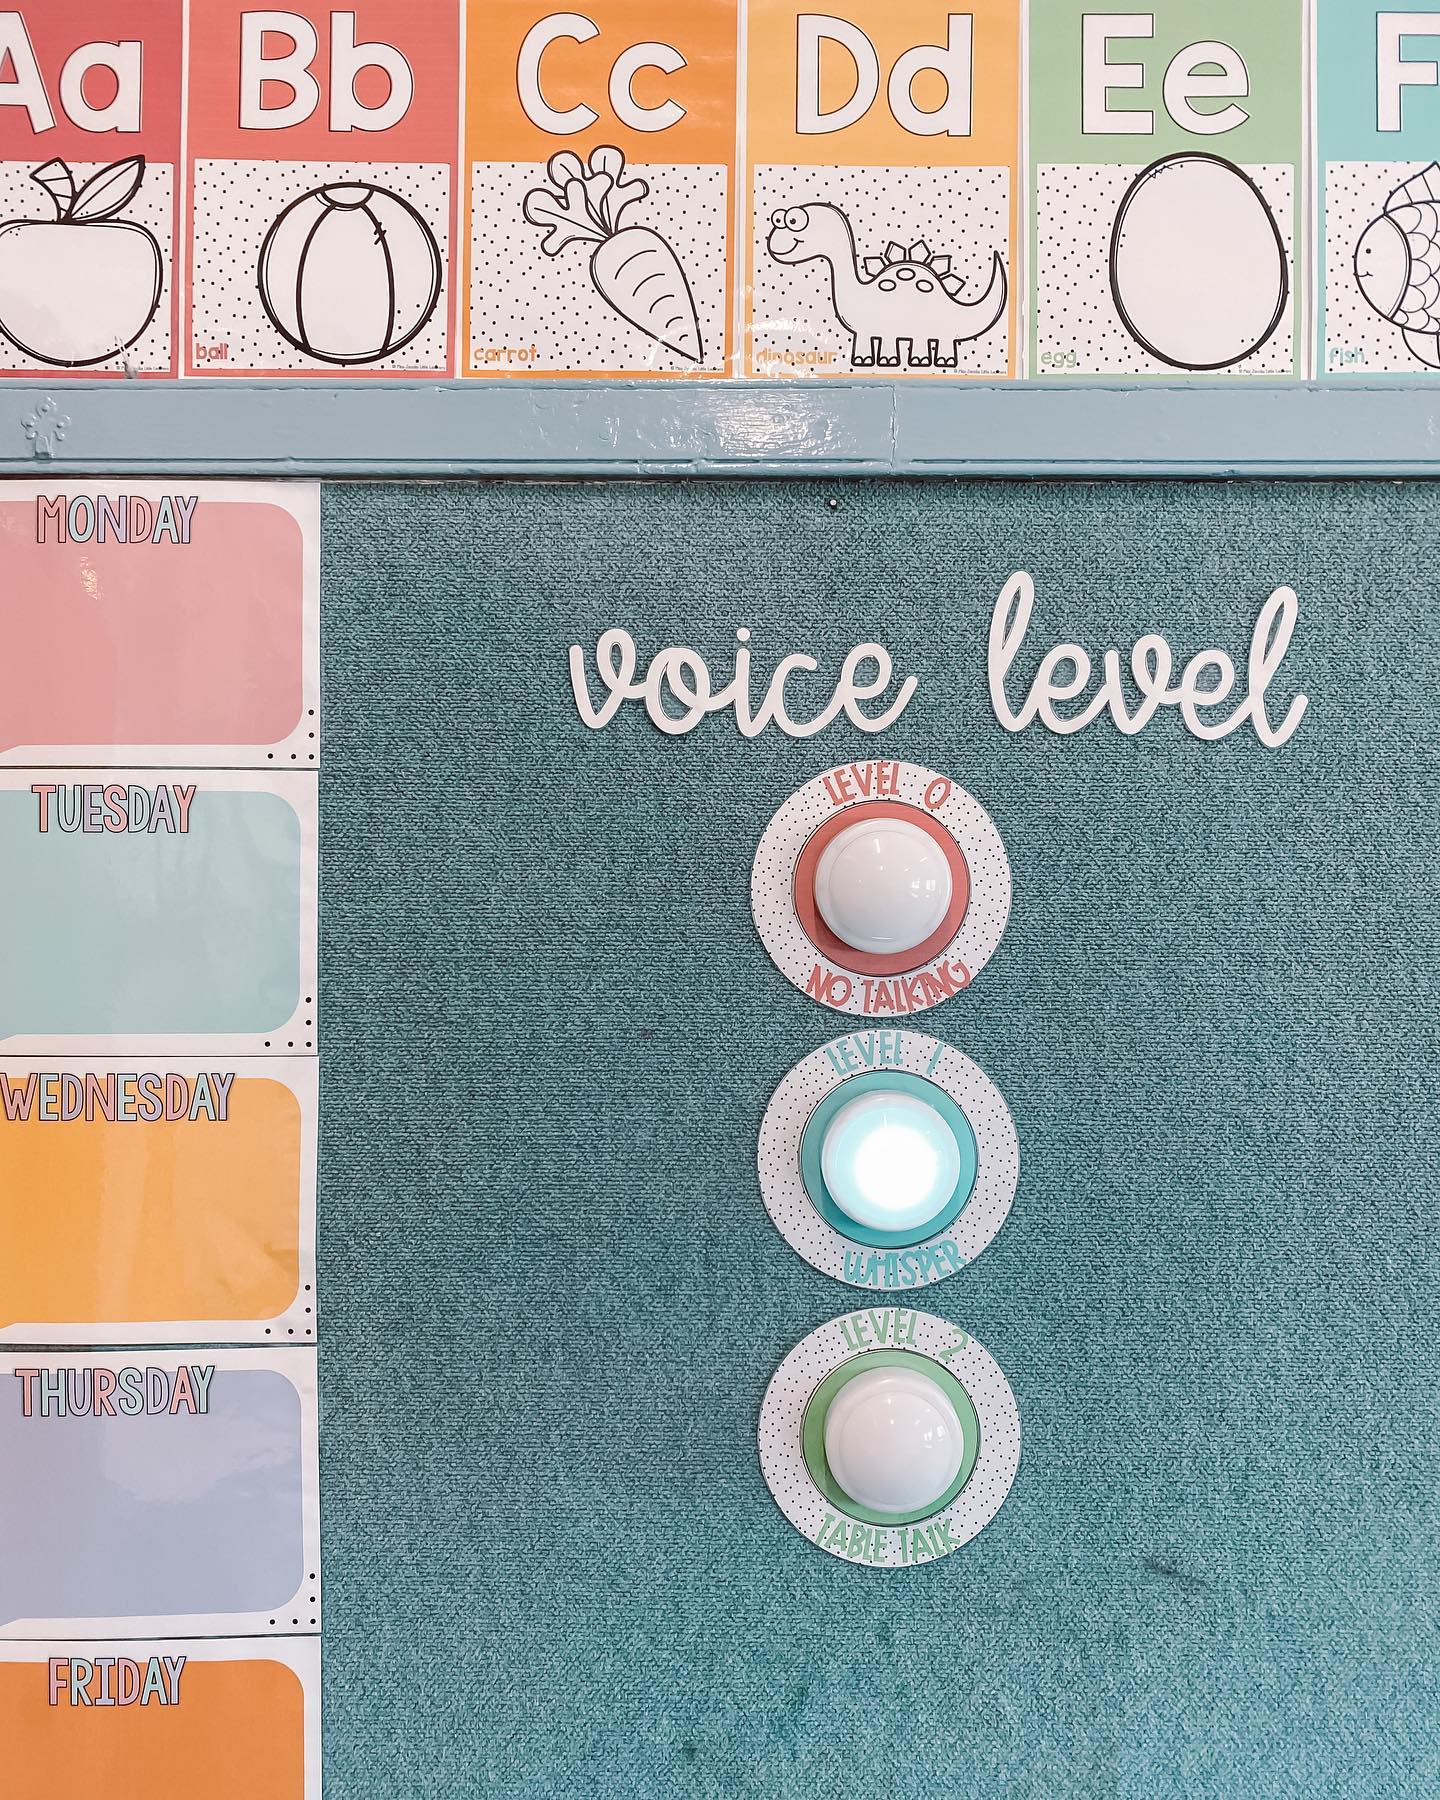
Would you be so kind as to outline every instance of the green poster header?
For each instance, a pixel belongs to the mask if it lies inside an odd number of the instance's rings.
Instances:
[[[1163,155],[1202,150],[1237,162],[1298,163],[1303,150],[1304,37],[1302,0],[1176,0],[1144,10],[1098,10],[1084,0],[1031,0],[1029,42],[1031,158],[1034,163],[1146,164]]]

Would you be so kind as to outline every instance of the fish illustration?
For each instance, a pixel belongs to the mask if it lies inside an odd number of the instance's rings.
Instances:
[[[1390,196],[1381,215],[1367,225],[1357,244],[1354,268],[1359,289],[1368,304],[1385,319],[1400,328],[1409,351],[1427,367],[1440,369],[1440,165],[1433,163],[1398,187]]]

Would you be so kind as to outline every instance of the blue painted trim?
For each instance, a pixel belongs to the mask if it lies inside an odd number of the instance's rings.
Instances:
[[[1440,385],[1386,383],[1110,385],[824,382],[797,383],[525,382],[295,384],[186,381],[83,382],[8,386],[8,423],[0,415],[0,474],[195,474],[374,476],[943,475],[989,477],[1432,476],[1440,472]]]

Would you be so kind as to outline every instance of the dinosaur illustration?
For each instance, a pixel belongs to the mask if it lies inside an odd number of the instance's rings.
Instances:
[[[1005,314],[1008,296],[1007,274],[1000,254],[994,256],[989,283],[981,298],[968,302],[959,299],[964,280],[952,273],[949,256],[934,256],[923,240],[912,245],[888,244],[885,256],[867,256],[860,264],[849,219],[841,209],[829,203],[813,202],[773,213],[767,243],[768,254],[784,265],[820,259],[830,265],[832,302],[836,316],[852,338],[851,367],[954,368],[959,362],[959,346],[988,332]]]

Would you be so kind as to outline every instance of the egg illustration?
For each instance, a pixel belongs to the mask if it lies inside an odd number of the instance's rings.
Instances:
[[[1354,255],[1356,279],[1363,298],[1381,317],[1400,328],[1407,348],[1421,363],[1440,369],[1440,167],[1433,163],[1392,192],[1383,212],[1363,230]]]
[[[399,352],[423,330],[436,309],[442,288],[441,251],[429,226],[412,204],[386,189],[359,182],[331,184],[312,190],[291,203],[270,226],[261,248],[258,271],[260,298],[271,323],[294,348],[319,360],[344,365],[372,363]]]
[[[1130,185],[1118,210],[1111,239],[1110,280],[1115,307],[1127,332],[1150,356],[1173,367],[1196,372],[1233,368],[1269,342],[1286,314],[1291,290],[1288,261],[1277,221],[1255,182],[1238,166],[1212,154],[1186,153],[1164,157],[1144,169]]]

